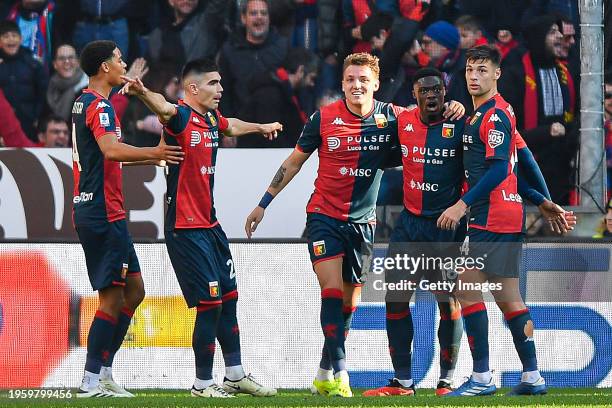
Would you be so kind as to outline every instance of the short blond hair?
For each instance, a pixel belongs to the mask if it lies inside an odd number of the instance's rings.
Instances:
[[[378,79],[380,71],[379,64],[379,59],[371,54],[361,52],[363,53],[354,53],[349,55],[344,59],[343,68],[343,74],[347,67],[352,65],[359,66],[366,66],[370,68],[374,74],[376,79]]]

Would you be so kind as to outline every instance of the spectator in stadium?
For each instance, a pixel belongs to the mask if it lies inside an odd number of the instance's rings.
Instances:
[[[571,22],[576,26],[580,24],[578,0],[530,0],[528,5],[523,6],[523,12],[522,21],[525,25],[534,18],[550,14],[560,14],[568,17]]]
[[[219,66],[224,93],[221,102],[221,109],[227,117],[237,116],[248,100],[248,84],[251,78],[259,74],[279,67],[285,59],[288,51],[288,40],[277,33],[275,29],[270,29],[269,10],[269,2],[265,0],[245,0],[240,10],[241,18],[244,28],[236,31],[223,45],[219,56]]]
[[[0,123],[2,124],[0,127],[0,140],[2,143],[0,146],[11,147],[35,147],[36,145],[33,141],[29,139],[22,129],[19,121],[14,112],[13,108],[7,100],[1,88],[0,90]]]
[[[531,0],[501,0],[497,1],[493,0],[462,0],[460,1],[455,1],[455,6],[458,10],[458,15],[470,15],[476,18],[480,22],[485,33],[492,35],[497,32],[497,25],[502,22],[509,27],[520,27],[519,23],[524,12]]]
[[[55,73],[51,76],[47,90],[46,99],[51,112],[67,121],[71,119],[71,112],[73,103],[80,91],[87,86],[88,79],[85,73],[80,69],[75,48],[68,44],[63,44],[57,48],[53,62],[53,66]]]
[[[579,81],[580,63],[579,53],[576,44],[576,30],[571,20],[564,16],[559,15],[557,23],[563,36],[560,49],[560,59],[569,69],[573,77]],[[576,84],[576,89],[579,89],[579,83]]]
[[[487,44],[487,39],[483,35],[479,22],[475,17],[468,15],[463,15],[456,20],[454,24],[459,31],[460,35],[460,48],[464,50],[471,48],[476,45]]]
[[[500,52],[502,66],[501,64],[502,71],[509,63],[510,65],[519,63],[520,59],[525,51],[516,38],[516,31],[511,27],[502,23],[498,25],[495,37],[495,45]]]
[[[125,10],[129,2],[128,0],[79,0],[77,5],[74,6],[78,8],[77,20],[73,35],[73,42],[76,48],[79,52],[83,49],[85,45],[94,40],[109,40],[113,41],[117,44],[123,55],[127,58],[129,51],[129,28],[127,20]]]
[[[147,58],[153,65],[161,61],[166,64],[174,61],[177,74],[186,62],[203,57],[214,57],[219,50],[220,42],[220,35],[228,2],[224,0],[209,0],[204,4],[200,4],[200,0],[168,0],[173,12],[172,20],[164,23],[150,33],[148,44],[149,48]]]
[[[39,142],[38,147],[68,147],[70,135],[68,123],[62,117],[55,115],[51,115],[41,120],[39,127],[38,138]]]
[[[247,135],[239,139],[237,147],[277,147],[294,148],[308,116],[300,105],[297,92],[305,88],[312,88],[316,79],[318,70],[318,57],[313,53],[303,48],[291,48],[284,62],[280,68],[262,73],[253,77],[249,84],[249,99],[241,111],[239,117],[243,120],[250,122],[267,123],[277,120],[283,125],[283,130],[279,133],[279,137],[273,140],[262,138],[259,134]]]
[[[6,98],[12,106],[24,132],[33,141],[37,141],[35,125],[38,118],[43,109],[45,102],[45,94],[48,82],[48,76],[42,64],[35,58],[30,50],[21,46],[21,35],[17,23],[10,21],[0,21],[0,87],[4,92]]]
[[[570,190],[572,169],[571,164],[576,152],[577,135],[575,123],[576,101],[577,90],[575,80],[566,66],[561,61],[563,36],[559,29],[555,16],[547,15],[535,19],[525,27],[524,34],[527,44],[527,50],[518,63],[505,68],[501,76],[499,90],[505,99],[515,108],[517,127],[535,156],[549,185],[552,201],[567,205],[570,201]]]
[[[607,183],[608,199],[612,198],[612,70],[606,73],[604,80],[605,84],[604,103],[604,116],[605,122],[604,126],[605,132],[605,144],[607,164]]]
[[[8,19],[16,22],[20,29],[22,37],[22,46],[29,49],[38,60],[48,69],[52,58],[52,48],[54,39],[53,32],[54,26],[55,4],[55,0],[18,0],[13,6],[9,12]]]
[[[321,59],[321,69],[318,84],[318,94],[321,95],[327,91],[332,90],[336,90],[340,81],[339,64],[339,56],[344,54],[345,47],[340,22],[342,13],[340,0],[317,0],[318,18],[318,35],[317,42],[319,55]]]

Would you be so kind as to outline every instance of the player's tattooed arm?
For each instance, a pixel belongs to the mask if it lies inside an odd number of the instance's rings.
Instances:
[[[283,166],[281,164],[281,166],[277,171],[270,185],[270,187],[275,188],[275,189],[279,187],[283,180],[287,169]]]

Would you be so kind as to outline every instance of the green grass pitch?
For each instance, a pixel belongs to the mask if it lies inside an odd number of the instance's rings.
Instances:
[[[11,399],[7,390],[0,391],[0,407],[170,407],[174,408],[191,407],[337,407],[486,407],[522,407],[526,406],[541,407],[612,407],[612,389],[580,388],[550,388],[548,395],[537,397],[505,397],[506,388],[499,390],[497,395],[486,397],[458,398],[440,398],[435,396],[433,390],[417,390],[418,397],[397,397],[367,398],[360,396],[363,390],[354,389],[355,397],[348,399],[313,396],[306,390],[281,390],[278,396],[266,398],[256,398],[249,396],[241,396],[228,400],[196,398],[191,397],[187,390],[146,390],[134,391],[138,397],[129,399],[87,399],[83,400],[71,399]]]

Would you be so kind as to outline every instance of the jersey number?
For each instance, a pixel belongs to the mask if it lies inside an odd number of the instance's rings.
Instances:
[[[81,167],[79,154],[77,148],[76,131],[76,127],[75,123],[72,123],[72,159],[77,165],[79,172],[81,171]]]
[[[226,263],[227,267],[228,265],[230,269],[230,279],[234,279],[236,275],[234,264],[232,259],[228,259]]]

